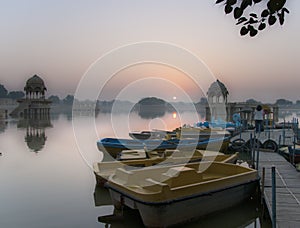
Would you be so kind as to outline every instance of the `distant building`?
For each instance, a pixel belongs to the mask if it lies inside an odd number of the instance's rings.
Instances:
[[[229,93],[225,85],[218,80],[213,82],[208,90],[207,94],[208,98],[208,103],[206,107],[206,120],[209,121],[221,119],[225,121],[232,122],[233,120],[233,114],[238,113],[240,114],[242,120],[246,123],[253,123],[253,113],[258,103],[236,102],[228,102],[228,97]],[[262,104],[265,111],[264,119],[270,122],[268,124],[272,124],[271,122],[278,122],[278,106],[273,104]]]
[[[18,104],[16,100],[9,98],[0,98],[0,119],[3,119],[8,118],[8,114],[18,106]]]
[[[24,88],[26,95],[26,97],[22,99],[16,100],[19,104],[19,106],[9,114],[13,117],[35,118],[41,116],[49,116],[50,111],[50,107],[51,101],[47,99],[45,99],[45,92],[47,89],[45,86],[44,82],[39,76],[35,75],[34,76],[28,79]]]
[[[15,106],[19,103],[15,102],[17,101],[11,98],[0,98],[0,107],[11,106]]]

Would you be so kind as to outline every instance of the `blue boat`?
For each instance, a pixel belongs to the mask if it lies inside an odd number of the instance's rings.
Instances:
[[[190,139],[185,139],[181,140],[177,139],[162,140],[158,139],[146,140],[126,139],[110,138],[104,138],[98,141],[97,142],[97,146],[99,150],[105,152],[109,153],[112,157],[116,158],[121,151],[126,150],[145,149],[145,151],[163,151],[167,149],[176,149],[183,150],[194,149],[196,148],[205,150],[209,143],[209,150],[217,150],[223,152],[227,150],[230,141],[230,137],[221,137],[217,138],[208,139],[206,138],[202,140]]]

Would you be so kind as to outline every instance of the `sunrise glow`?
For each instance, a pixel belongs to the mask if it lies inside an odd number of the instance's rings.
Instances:
[[[176,119],[177,117],[177,113],[175,112],[174,111],[172,115],[173,119]]]

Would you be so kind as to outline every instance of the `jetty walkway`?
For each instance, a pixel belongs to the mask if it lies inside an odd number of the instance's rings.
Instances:
[[[258,168],[260,176],[263,177],[262,171],[264,166],[265,170],[265,174],[263,191],[263,195],[271,218],[275,215],[272,214],[272,178],[271,171],[273,165],[275,167],[276,185],[275,192],[276,190],[276,227],[288,227],[292,228],[300,227],[300,172],[297,172],[294,166],[287,161],[280,155],[278,153],[270,152],[259,152],[259,166]],[[264,181],[261,179],[262,183]]]
[[[292,164],[287,161],[284,157],[264,146],[268,141],[270,147],[270,141],[276,144],[276,150],[283,145],[292,147],[297,139],[294,137],[298,136],[292,128],[287,129],[267,129],[259,134],[255,134],[253,130],[246,130],[235,136],[231,141],[239,140],[240,139],[245,143],[253,140],[250,148],[253,165],[255,166],[258,171],[261,178],[261,185],[262,195],[272,221],[272,227],[293,228],[300,227],[300,174]],[[258,148],[257,143],[254,139],[258,140],[261,144],[261,148]]]

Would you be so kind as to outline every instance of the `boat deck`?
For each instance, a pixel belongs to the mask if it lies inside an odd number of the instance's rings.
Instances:
[[[297,172],[294,166],[287,161],[280,155],[276,153],[266,152],[260,152],[259,165],[259,173],[262,178],[262,168],[265,167],[265,178],[264,197],[271,217],[272,219],[272,184],[271,167],[275,166],[276,168],[276,221],[277,227],[300,227],[300,172]]]

